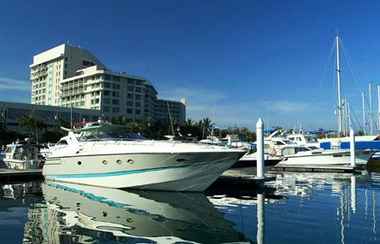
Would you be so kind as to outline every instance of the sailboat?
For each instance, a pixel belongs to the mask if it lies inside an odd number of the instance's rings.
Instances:
[[[341,92],[341,83],[340,76],[341,72],[340,65],[340,59],[339,46],[340,40],[339,36],[336,36],[336,66],[337,88],[337,112],[338,132],[339,136],[335,138],[328,138],[319,140],[321,148],[326,149],[332,149],[336,148],[345,149],[349,149],[350,146],[349,143],[350,138],[347,136],[349,128],[351,127],[351,117],[349,109],[349,105],[346,101],[342,103]],[[355,146],[357,150],[368,150],[373,151],[380,150],[380,135],[372,135],[372,133],[369,135],[359,136],[355,136],[355,140],[356,142]],[[363,113],[363,123],[365,123],[365,100],[364,93],[362,93]],[[369,97],[370,111],[372,111],[372,98],[371,85],[369,85]],[[379,102],[380,100],[380,87],[379,89]],[[372,128],[374,126],[369,126]],[[371,133],[373,131],[371,128]]]
[[[277,166],[295,166],[316,165],[320,166],[335,165],[349,165],[350,161],[350,152],[349,147],[350,141],[349,137],[342,138],[341,135],[347,135],[348,130],[351,126],[350,115],[347,108],[347,104],[342,102],[341,92],[341,81],[340,77],[341,73],[340,65],[339,40],[339,36],[336,36],[336,66],[337,88],[337,111],[338,133],[339,137],[327,139],[320,141],[321,149],[312,149],[302,146],[283,148],[281,155],[283,158],[281,162]],[[368,150],[359,149],[356,153],[356,162],[362,165],[366,165],[373,152]],[[359,138],[357,140],[363,140],[374,139],[371,137]],[[342,143],[348,144],[348,147],[344,148],[340,147]],[[348,116],[348,126],[345,120],[344,116]],[[289,150],[293,153],[288,154]]]

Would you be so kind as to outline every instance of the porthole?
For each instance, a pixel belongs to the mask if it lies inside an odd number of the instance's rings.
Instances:
[[[120,159],[115,162],[118,164],[122,164],[122,159],[121,161]]]
[[[105,166],[106,165],[108,164],[107,160],[103,160],[102,162]]]
[[[80,165],[83,163],[80,161],[78,161],[77,164]]]
[[[133,164],[134,162],[134,160],[133,159],[129,159],[126,161],[130,164]]]

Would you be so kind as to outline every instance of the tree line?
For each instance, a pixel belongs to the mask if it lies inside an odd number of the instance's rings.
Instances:
[[[235,127],[225,128],[219,128],[208,118],[204,118],[198,121],[187,119],[184,124],[172,124],[161,121],[157,121],[153,122],[149,121],[135,121],[121,117],[116,117],[111,119],[111,123],[125,126],[128,131],[142,134],[145,138],[152,139],[163,139],[165,135],[171,135],[177,138],[196,140],[204,139],[211,135],[223,138],[229,135],[237,135],[241,141],[255,141],[256,137],[255,133],[244,127],[240,128]],[[38,143],[56,142],[67,133],[59,128],[64,127],[69,128],[71,124],[63,120],[58,120],[55,126],[49,126],[42,120],[32,115],[22,116],[17,121],[21,130],[13,131],[8,129],[4,126],[0,126],[0,131],[1,135],[0,142],[1,145],[7,144],[13,141],[27,137],[31,138]],[[73,123],[76,127],[80,126],[80,123]]]

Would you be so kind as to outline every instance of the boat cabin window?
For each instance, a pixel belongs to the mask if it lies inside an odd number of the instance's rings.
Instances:
[[[318,141],[316,137],[310,136],[306,136],[308,137],[305,137],[307,142],[310,143],[318,143]]]
[[[15,159],[19,160],[32,159],[36,158],[38,151],[36,147],[31,145],[22,145],[16,147],[12,158]]]
[[[305,147],[296,147],[295,149],[295,153],[307,151],[310,151],[310,149]]]
[[[14,147],[8,146],[5,151],[5,153],[11,153]]]
[[[284,156],[291,155],[295,154],[295,148],[293,147],[287,147],[283,149],[282,150],[281,154]]]
[[[310,149],[306,147],[287,147],[283,149],[282,150],[282,155],[284,156],[291,155],[295,154],[299,152],[310,151]]]
[[[57,145],[68,145],[68,143],[65,139],[61,139],[61,140],[57,142]]]
[[[121,126],[116,126],[108,125],[106,126],[101,126],[93,128],[90,128],[82,130],[79,139],[81,141],[91,141],[108,140],[112,139],[113,140],[141,140],[145,138],[139,133],[132,133],[126,130],[126,128]]]
[[[320,149],[318,147],[314,146],[308,146],[308,148],[312,150],[315,150]]]

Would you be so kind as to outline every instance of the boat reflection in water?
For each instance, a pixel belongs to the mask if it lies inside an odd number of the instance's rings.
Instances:
[[[162,192],[136,191],[127,191],[97,187],[72,184],[43,183],[42,188],[47,207],[43,208],[35,206],[30,209],[29,217],[36,217],[40,215],[40,219],[29,220],[27,229],[35,230],[26,234],[23,239],[29,240],[33,239],[33,231],[50,243],[58,243],[68,241],[92,243],[112,240],[145,243],[157,242],[161,243],[188,242],[210,243],[237,242],[241,243],[245,241],[245,237],[234,229],[234,224],[224,219],[222,214],[215,209],[204,194],[196,193]],[[36,232],[36,226],[40,226],[41,230]]]

